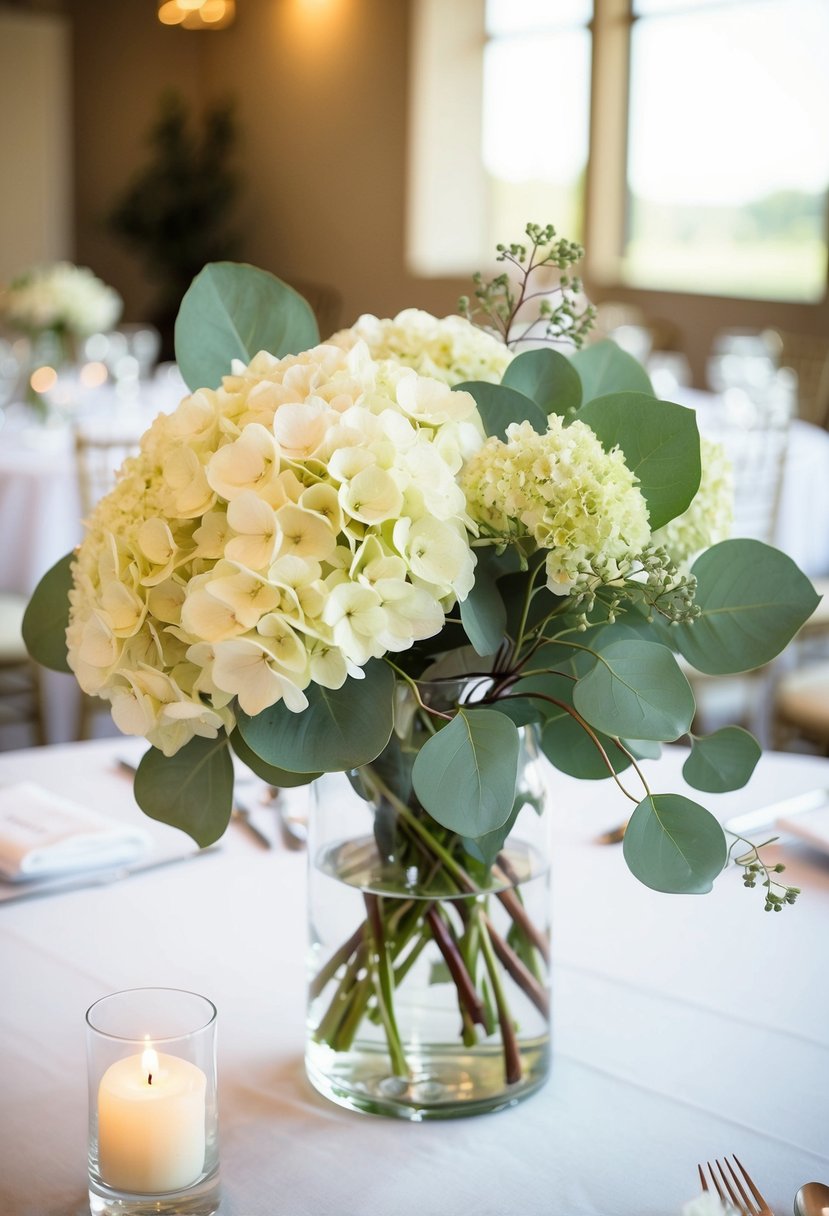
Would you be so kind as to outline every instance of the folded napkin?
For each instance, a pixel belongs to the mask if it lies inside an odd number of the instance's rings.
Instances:
[[[820,791],[824,796],[824,801],[819,805],[797,811],[792,814],[780,816],[776,822],[777,828],[799,838],[813,847],[829,853],[829,791]]]
[[[128,863],[148,851],[153,839],[142,828],[118,823],[30,782],[22,782],[0,789],[0,873],[5,879],[16,882]]]

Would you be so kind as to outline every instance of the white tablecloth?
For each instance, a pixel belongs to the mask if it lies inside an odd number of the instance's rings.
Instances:
[[[263,850],[232,826],[219,853],[103,887],[0,907],[3,973],[0,1204],[4,1216],[74,1216],[84,1210],[86,1133],[85,1010],[97,997],[120,988],[156,984],[193,989],[213,998],[219,1009],[220,1107],[224,1193],[221,1216],[452,1216],[467,1210],[490,1216],[674,1216],[697,1189],[695,1162],[735,1151],[749,1168],[779,1216],[786,1216],[800,1183],[829,1177],[829,970],[829,859],[797,845],[785,846],[788,879],[804,889],[800,902],[778,915],[764,913],[758,891],[746,891],[734,869],[705,897],[663,897],[640,886],[628,873],[618,849],[594,845],[591,838],[625,812],[609,784],[579,784],[554,774],[554,1070],[547,1087],[511,1111],[458,1121],[416,1125],[352,1114],[329,1104],[312,1090],[303,1074],[303,854]],[[136,815],[129,784],[111,762],[135,744],[104,742],[0,756],[0,783],[30,777],[112,815]],[[764,757],[747,790],[705,801],[721,817],[829,782],[829,762],[799,757]],[[679,748],[648,768],[655,788],[674,788],[683,754]]]

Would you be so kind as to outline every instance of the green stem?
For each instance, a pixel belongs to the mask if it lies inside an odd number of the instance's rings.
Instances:
[[[482,951],[494,994],[501,1034],[504,1057],[505,1080],[508,1085],[518,1083],[522,1077],[522,1065],[514,1028],[502,984],[490,937],[490,932],[486,918],[482,916],[480,927],[480,938]]]
[[[391,955],[384,935],[381,902],[381,897],[365,892],[364,900],[367,911],[367,919],[374,948],[369,953],[369,965],[374,976],[376,994],[388,1045],[392,1068],[395,1076],[408,1078],[409,1072],[402,1046],[394,1012],[394,972]]]
[[[360,925],[353,935],[336,951],[311,981],[309,985],[309,998],[313,999],[320,995],[329,981],[333,978],[341,966],[348,962],[356,949],[361,945],[364,935],[364,925]]]

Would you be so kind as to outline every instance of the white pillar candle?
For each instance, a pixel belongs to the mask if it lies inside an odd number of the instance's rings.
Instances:
[[[143,1053],[115,1061],[102,1076],[98,1092],[99,1169],[104,1182],[114,1189],[137,1193],[161,1193],[181,1189],[195,1183],[204,1168],[205,1138],[206,1077],[204,1072],[187,1060],[157,1052],[149,1045]]]

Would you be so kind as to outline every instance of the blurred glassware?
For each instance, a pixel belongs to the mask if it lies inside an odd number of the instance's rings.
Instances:
[[[30,358],[30,342],[24,338],[9,339],[0,337],[0,410],[20,398],[25,390],[25,380]]]
[[[136,359],[138,366],[138,375],[141,380],[147,380],[151,378],[161,350],[161,336],[159,332],[153,325],[143,323],[124,324],[119,327],[119,332],[127,338],[127,353]]]
[[[653,351],[645,363],[656,397],[663,400],[673,400],[677,390],[690,387],[692,383],[692,375],[690,365],[685,355],[679,351]]]
[[[724,393],[733,387],[742,389],[749,393],[766,391],[778,367],[782,348],[779,334],[772,330],[757,331],[737,329],[721,331],[715,338],[707,364],[707,377],[710,388],[717,393]]]

